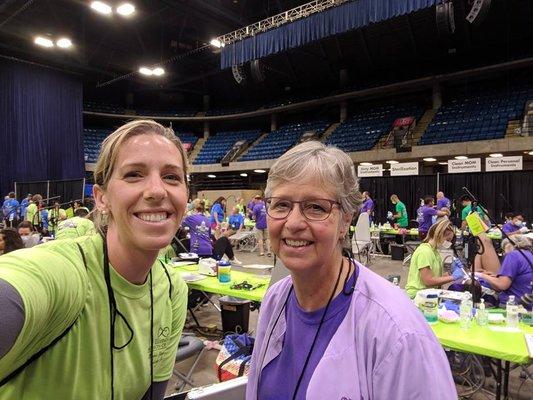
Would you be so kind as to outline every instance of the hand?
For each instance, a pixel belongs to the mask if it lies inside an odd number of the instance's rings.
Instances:
[[[525,233],[529,231],[530,230],[526,227],[521,227],[518,231],[521,233]]]

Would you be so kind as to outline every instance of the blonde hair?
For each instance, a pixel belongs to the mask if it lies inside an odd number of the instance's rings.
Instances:
[[[397,195],[396,194],[392,194],[394,195],[391,195],[390,200],[392,201],[399,202],[399,199]]]
[[[324,188],[333,187],[337,200],[341,205],[342,212],[350,215],[359,210],[362,202],[362,197],[359,191],[358,179],[355,172],[354,164],[348,155],[337,147],[327,146],[317,141],[307,141],[294,147],[278,158],[269,171],[265,193],[265,197],[270,197],[274,188],[281,184],[290,183],[298,183],[316,179]]]
[[[135,136],[146,134],[150,134],[162,136],[172,142],[180,152],[182,160],[184,179],[185,185],[187,185],[187,178],[188,166],[186,153],[180,140],[175,134],[172,128],[168,128],[152,120],[134,120],[120,127],[102,141],[100,153],[94,171],[94,183],[104,190],[105,190],[114,171],[119,152],[126,141]],[[91,218],[100,232],[103,232],[108,222],[107,215],[102,215],[101,211],[95,208],[91,213]]]
[[[443,218],[431,226],[426,237],[423,242],[427,243],[431,241],[436,245],[444,241],[444,235],[448,229],[453,232],[453,225],[451,221],[447,218]]]

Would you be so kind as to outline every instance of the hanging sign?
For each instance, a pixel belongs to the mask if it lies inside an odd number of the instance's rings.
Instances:
[[[358,177],[372,177],[383,176],[383,165],[381,164],[373,164],[375,165],[363,166],[358,166]]]
[[[481,172],[481,158],[473,158],[471,159],[459,160],[453,159],[448,161],[448,173],[456,173]]]
[[[523,156],[507,156],[509,157],[491,158],[486,158],[486,171],[502,171],[519,170],[523,169]]]
[[[401,176],[418,175],[419,173],[419,163],[417,162],[409,162],[407,163],[403,163],[393,164],[392,163],[390,168],[391,176]]]

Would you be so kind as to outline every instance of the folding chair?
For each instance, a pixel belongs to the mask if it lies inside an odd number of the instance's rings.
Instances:
[[[371,260],[371,254],[373,247],[373,243],[371,238],[370,229],[370,225],[368,213],[364,212],[359,215],[356,225],[354,233],[352,239],[352,250],[353,254],[357,254],[360,262],[362,262],[363,257],[366,257],[366,265],[369,265]]]
[[[192,335],[185,335],[180,339],[175,361],[179,363],[193,357],[195,357],[192,365],[186,374],[183,373],[177,370],[176,366],[174,367],[173,374],[177,377],[178,381],[176,385],[176,390],[181,391],[184,389],[187,384],[194,388],[194,382],[191,377],[205,349],[203,341]]]

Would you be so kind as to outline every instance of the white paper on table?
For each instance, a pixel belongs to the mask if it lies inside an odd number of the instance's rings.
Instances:
[[[521,333],[521,331],[519,328],[503,326],[492,326],[488,328],[493,331],[500,332],[517,333]]]

